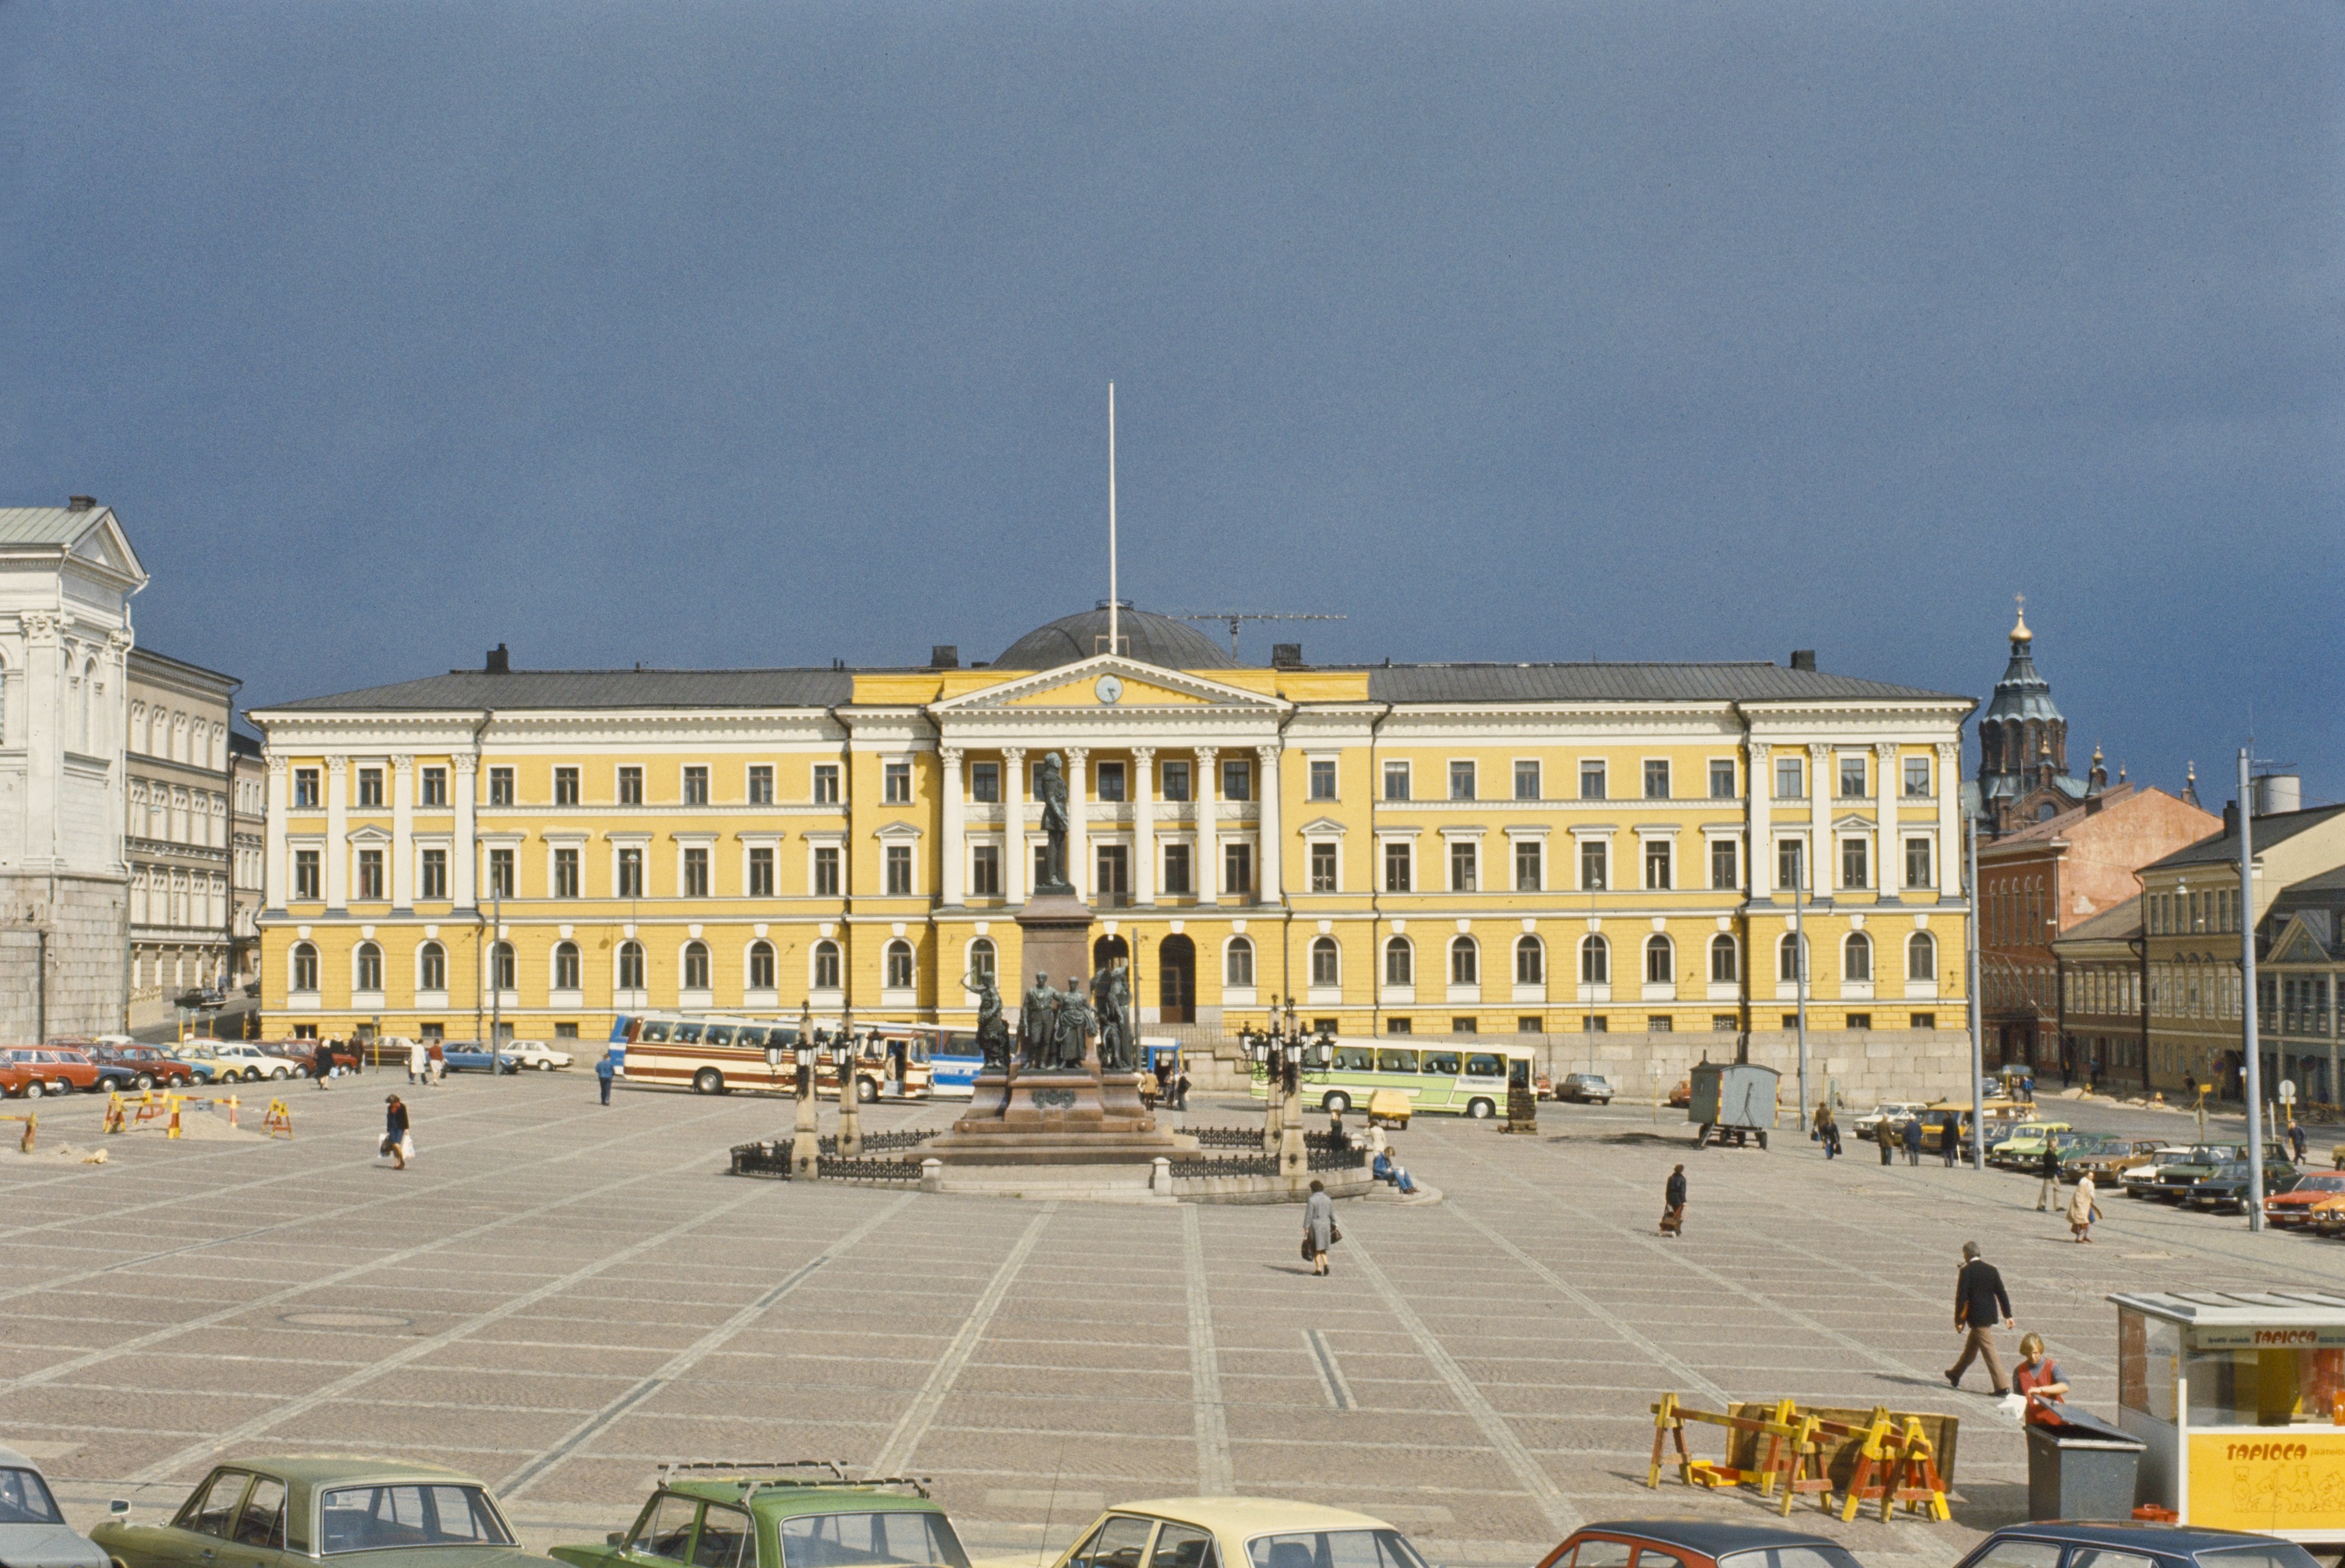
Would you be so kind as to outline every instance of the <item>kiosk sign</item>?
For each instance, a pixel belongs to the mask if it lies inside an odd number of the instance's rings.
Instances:
[[[2310,1349],[2345,1347],[2345,1324],[2291,1327],[2209,1325],[2193,1326],[2188,1331],[2188,1344],[2193,1350],[2239,1349]]]
[[[2189,1522],[2195,1526],[2261,1532],[2334,1533],[2345,1507],[2345,1432],[2281,1429],[2268,1436],[2250,1433],[2192,1434],[2189,1439]]]

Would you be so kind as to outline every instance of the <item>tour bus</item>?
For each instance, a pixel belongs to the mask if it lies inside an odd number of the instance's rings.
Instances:
[[[1304,1066],[1300,1073],[1300,1095],[1304,1105],[1336,1113],[1366,1106],[1378,1090],[1396,1090],[1407,1095],[1415,1112],[1460,1114],[1478,1120],[1493,1117],[1507,1106],[1510,1063],[1526,1079],[1536,1071],[1536,1048],[1526,1044],[1452,1041],[1413,1043],[1406,1036],[1386,1036],[1369,1039],[1336,1039],[1329,1067]],[[1267,1099],[1267,1081],[1257,1075],[1250,1087],[1255,1098]]]
[[[797,1083],[794,1055],[787,1055],[779,1067],[769,1066],[765,1051],[775,1044],[794,1054],[798,1032],[797,1022],[716,1013],[647,1013],[616,1017],[610,1042],[624,1080],[633,1084],[689,1087],[704,1095],[751,1090],[794,1095]],[[857,1027],[863,1040],[855,1075],[858,1102],[929,1098],[932,1092],[932,1054],[942,1032],[929,1025],[876,1023]],[[838,1095],[838,1067],[818,1062],[815,1071],[817,1096],[831,1098]]]

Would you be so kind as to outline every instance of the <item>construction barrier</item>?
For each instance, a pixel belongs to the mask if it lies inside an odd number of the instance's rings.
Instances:
[[[1665,1393],[1654,1407],[1656,1431],[1648,1485],[1658,1488],[1665,1441],[1674,1442],[1680,1479],[1688,1484],[1714,1488],[1750,1485],[1771,1498],[1781,1489],[1779,1513],[1787,1516],[1799,1494],[1820,1494],[1820,1505],[1829,1512],[1832,1487],[1823,1467],[1812,1417],[1797,1414],[1793,1400],[1784,1399],[1764,1415],[1720,1414],[1682,1406],[1674,1394]],[[1683,1435],[1686,1421],[1714,1425],[1750,1439],[1748,1454],[1737,1454],[1735,1439],[1730,1436],[1728,1463],[1692,1458]]]
[[[289,1108],[282,1098],[271,1098],[264,1116],[264,1127],[270,1137],[280,1135],[290,1140],[293,1135]]]
[[[20,1138],[20,1152],[27,1154],[35,1152],[37,1126],[37,1112],[0,1114],[0,1119],[15,1120],[25,1123],[25,1129]]]
[[[134,1120],[139,1124],[167,1116],[170,1112],[173,1097],[168,1090],[165,1091],[162,1100],[158,1101],[154,1090],[150,1088],[141,1093]]]
[[[1937,1522],[1951,1519],[1944,1492],[1952,1480],[1958,1418],[1938,1414],[1822,1407],[1799,1408],[1793,1400],[1734,1402],[1724,1415],[1687,1408],[1672,1394],[1664,1394],[1654,1407],[1656,1431],[1648,1485],[1658,1487],[1665,1446],[1674,1441],[1681,1480],[1695,1485],[1749,1485],[1771,1497],[1782,1487],[1779,1512],[1787,1515],[1797,1494],[1818,1493],[1821,1507],[1853,1521],[1859,1508],[1877,1502],[1882,1521],[1890,1521],[1898,1503]],[[1689,1420],[1726,1429],[1729,1451],[1723,1463],[1694,1460],[1684,1442],[1684,1423]],[[1843,1494],[1836,1510],[1831,1495]]]
[[[107,1134],[118,1134],[127,1131],[127,1120],[126,1107],[119,1091],[111,1091],[109,1095],[109,1100],[104,1121],[103,1131]]]

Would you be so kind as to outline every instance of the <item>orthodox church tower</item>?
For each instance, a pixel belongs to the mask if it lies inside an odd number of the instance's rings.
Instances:
[[[2010,660],[1980,718],[1979,798],[1988,833],[1998,836],[2081,802],[2093,789],[2087,781],[2069,776],[2066,767],[2066,720],[2053,699],[2048,681],[2038,671],[2033,658],[2033,634],[2024,620],[2024,598],[2021,612],[2009,636]]]

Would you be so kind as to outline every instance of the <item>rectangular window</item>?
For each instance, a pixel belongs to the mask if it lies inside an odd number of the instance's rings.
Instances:
[[[682,802],[687,805],[706,805],[709,800],[709,769],[705,766],[686,766],[682,770]]]
[[[1775,760],[1775,799],[1787,800],[1799,799],[1804,796],[1802,760],[1797,757],[1781,757]]]
[[[1927,888],[1934,885],[1932,858],[1932,840],[1925,838],[1912,838],[1905,841],[1905,885],[1914,888]]]
[[[421,851],[419,897],[429,901],[447,899],[447,850],[441,849],[426,849]]]
[[[313,850],[300,850],[294,852],[294,899],[305,901],[316,901],[321,897],[320,852]]]
[[[1412,845],[1405,840],[1391,840],[1384,845],[1385,891],[1390,893],[1406,893],[1412,890]]]
[[[1105,843],[1095,846],[1095,873],[1094,892],[1119,908],[1130,901],[1129,846]]]
[[[1186,761],[1166,761],[1161,765],[1160,773],[1162,799],[1169,802],[1189,802],[1193,798],[1193,781],[1192,764]]]
[[[1517,891],[1538,891],[1543,884],[1543,842],[1537,840],[1518,840],[1514,846],[1515,887]]]
[[[1406,1017],[1388,1017],[1386,1022],[1386,1031],[1388,1034],[1407,1035],[1413,1033],[1413,1020]]]
[[[972,764],[970,773],[970,799],[979,803],[999,803],[1000,799],[1000,765],[994,762],[979,762]]]
[[[1234,895],[1247,895],[1252,893],[1254,886],[1253,870],[1253,844],[1241,840],[1230,840],[1223,844],[1224,863],[1223,867],[1223,891]]]
[[[1713,840],[1710,847],[1711,885],[1713,890],[1733,890],[1739,886],[1739,854],[1736,841],[1730,839]]]
[[[1311,891],[1331,893],[1337,891],[1337,846],[1334,841],[1321,840],[1312,842],[1309,848],[1309,883]]]
[[[1450,1021],[1450,1033],[1454,1034],[1460,1033],[1475,1033],[1478,1032],[1478,1020],[1472,1017],[1453,1017]],[[1428,1054],[1428,1062],[1433,1059]]]
[[[974,896],[997,897],[1000,895],[1000,847],[990,844],[973,846],[971,855],[969,893]]]
[[[319,769],[312,768],[293,769],[293,806],[298,809],[314,809],[320,805]]]
[[[776,881],[776,851],[772,847],[757,846],[748,850],[748,897],[769,898],[775,896]]]
[[[1453,891],[1477,891],[1478,852],[1477,842],[1470,840],[1457,840],[1449,844],[1450,885]]]
[[[813,852],[814,894],[818,897],[838,897],[841,891],[840,850],[837,846],[816,846]]]
[[[1033,853],[1031,875],[1029,885],[1030,889],[1040,889],[1051,880],[1051,872],[1048,845],[1038,841],[1032,847]]]
[[[1786,891],[1802,888],[1805,884],[1802,841],[1796,840],[1784,840],[1778,842],[1777,886]]]
[[[812,801],[817,804],[838,804],[840,799],[840,771],[838,764],[816,764],[812,769]]]
[[[1583,1032],[1591,1033],[1609,1033],[1609,1019],[1606,1015],[1591,1014],[1583,1019]]]
[[[1737,1013],[1712,1013],[1711,1029],[1716,1033],[1734,1033],[1738,1031],[1739,1022]]]
[[[1600,839],[1582,841],[1579,851],[1580,886],[1583,891],[1602,891],[1608,887],[1608,844]]]
[[[1541,799],[1542,780],[1541,765],[1537,759],[1518,759],[1513,763],[1513,798],[1519,801],[1535,801]]]
[[[1670,764],[1666,760],[1646,760],[1643,765],[1643,796],[1649,799],[1667,799],[1670,798]]]
[[[554,897],[574,899],[581,896],[579,852],[575,848],[556,848],[553,853]]]
[[[1851,1013],[1846,1015],[1844,1027],[1851,1030],[1869,1030],[1873,1026],[1871,1013]]]
[[[882,804],[910,804],[912,799],[912,769],[909,760],[883,763]]]
[[[515,802],[514,769],[510,767],[492,767],[489,771],[489,805],[495,807],[512,807]]]
[[[383,879],[383,851],[378,849],[362,849],[358,853],[358,885],[355,895],[360,900],[373,901],[384,898]]]
[[[1842,845],[1842,857],[1841,885],[1848,889],[1863,889],[1869,885],[1869,860],[1867,840],[1860,838],[1843,839]]]
[[[1908,798],[1927,798],[1931,794],[1930,773],[1930,762],[1925,757],[1909,757],[1903,759],[1903,794]]]
[[[884,864],[885,873],[885,892],[890,896],[909,896],[913,891],[912,877],[913,868],[911,845],[898,843],[886,846]]]
[[[574,806],[579,804],[580,799],[579,769],[574,767],[556,767],[553,770],[553,803],[559,806]]]
[[[1673,1028],[1673,1019],[1671,1015],[1649,1015],[1646,1021],[1647,1032],[1653,1033],[1671,1032]]]
[[[1584,759],[1579,763],[1579,798],[1583,799],[1602,799],[1607,798],[1607,771],[1605,761]]]
[[[1221,764],[1221,799],[1231,801],[1245,801],[1252,799],[1252,765],[1244,759],[1223,759]]]
[[[1411,767],[1406,761],[1386,761],[1383,767],[1383,798],[1388,801],[1406,801],[1411,799]]]
[[[617,860],[617,897],[632,899],[644,896],[643,853],[640,849],[629,847],[619,850]]]
[[[1652,840],[1644,844],[1644,886],[1649,890],[1667,890],[1672,887],[1672,844],[1668,840]]]
[[[1866,767],[1864,759],[1861,754],[1843,754],[1839,759],[1839,797],[1845,799],[1863,798],[1866,793]]]
[[[1188,895],[1193,891],[1191,871],[1191,846],[1184,843],[1167,843],[1163,848],[1162,891],[1169,895]]]
[[[1710,797],[1714,799],[1731,799],[1736,797],[1736,775],[1735,763],[1731,759],[1714,759],[1709,764]]]
[[[383,804],[383,772],[380,768],[360,768],[357,773],[357,805],[361,808],[381,808]]]
[[[1455,800],[1472,800],[1477,798],[1476,764],[1469,760],[1452,760],[1448,765],[1448,799]]]
[[[1308,769],[1308,799],[1316,801],[1337,799],[1337,783],[1336,762],[1331,759],[1315,759],[1310,760]]]
[[[489,859],[491,890],[497,896],[509,899],[515,896],[514,851],[509,848],[494,848],[490,850]]]
[[[1915,1029],[1933,1029],[1936,1028],[1934,1013],[1915,1013],[1909,1015],[1909,1027]]]
[[[421,804],[427,808],[445,808],[448,803],[447,780],[447,769],[441,767],[429,767],[420,769],[421,791]]]
[[[746,771],[747,803],[758,805],[773,804],[774,799],[774,770],[772,765],[751,765]]]
[[[616,777],[618,803],[624,805],[640,805],[644,803],[644,773],[640,766],[624,766],[618,768]]]
[[[1096,799],[1109,803],[1122,802],[1127,799],[1125,765],[1120,761],[1105,761],[1097,766]]]

